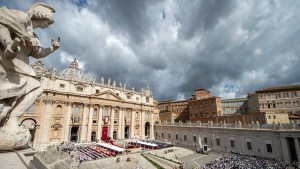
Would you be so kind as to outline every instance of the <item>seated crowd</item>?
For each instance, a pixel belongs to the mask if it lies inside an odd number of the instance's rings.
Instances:
[[[263,158],[247,156],[240,154],[229,154],[231,155],[224,156],[209,163],[206,164],[201,168],[206,169],[217,169],[221,168],[238,169],[287,169],[288,167],[288,163],[282,162],[272,162],[268,160]]]
[[[77,146],[72,143],[62,146],[62,148],[57,147],[58,152],[60,150],[66,152],[70,154],[73,152],[77,152],[77,159],[78,159],[80,163],[84,161],[95,160],[112,156],[116,156],[117,154],[117,152],[108,149],[100,146],[98,145]]]

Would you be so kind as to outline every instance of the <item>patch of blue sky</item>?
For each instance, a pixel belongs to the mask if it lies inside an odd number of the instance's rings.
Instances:
[[[78,6],[79,9],[81,9],[85,7],[89,4],[90,0],[71,0],[71,2],[77,6]]]

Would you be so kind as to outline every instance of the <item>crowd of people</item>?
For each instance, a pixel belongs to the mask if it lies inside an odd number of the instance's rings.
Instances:
[[[94,149],[90,147],[82,147],[78,148],[78,158],[80,162],[92,160],[95,160],[108,157],[111,156],[111,152],[110,154],[106,149],[101,150],[100,148],[98,149]]]
[[[204,165],[202,168],[205,169],[217,169],[221,168],[236,169],[287,169],[288,167],[288,163],[284,162],[277,162],[275,161],[257,157],[247,156],[240,154],[231,154],[222,157]]]
[[[116,152],[100,146],[92,144],[86,145],[76,145],[73,143],[63,143],[59,146],[57,146],[57,150],[60,151],[67,152],[65,153],[71,154],[75,152],[77,153],[76,156],[80,163],[85,161],[94,160],[95,160],[112,156],[116,156],[117,154],[117,152]]]

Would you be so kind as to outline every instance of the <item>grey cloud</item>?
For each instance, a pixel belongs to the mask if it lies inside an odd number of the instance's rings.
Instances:
[[[235,1],[231,0],[222,1],[214,0],[207,1],[203,0],[204,1],[191,1],[187,3],[183,1],[177,1],[178,3],[178,12],[176,16],[178,20],[181,24],[179,31],[179,36],[183,38],[184,39],[189,39],[201,32],[204,31],[213,29],[216,24],[218,24],[219,20],[223,18],[225,18],[234,10],[235,6]]]

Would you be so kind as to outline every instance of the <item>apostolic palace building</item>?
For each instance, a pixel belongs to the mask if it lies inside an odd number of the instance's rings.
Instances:
[[[41,83],[44,90],[43,94],[39,97],[35,103],[23,116],[20,120],[20,124],[24,125],[29,128],[33,136],[32,140],[35,148],[42,148],[52,143],[56,143],[62,141],[75,141],[73,142],[95,141],[101,139],[105,140],[110,137],[114,139],[141,138],[154,138],[154,123],[159,120],[158,112],[154,107],[155,101],[149,88],[142,88],[140,92],[135,91],[134,87],[127,89],[125,84],[117,84],[109,78],[105,81],[101,77],[101,82],[97,83],[95,77],[84,73],[80,70],[76,58],[67,69],[57,73],[54,67],[51,72],[45,68],[43,62],[39,60],[32,65]]]

